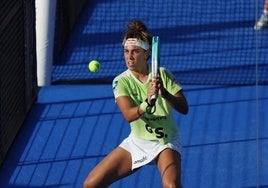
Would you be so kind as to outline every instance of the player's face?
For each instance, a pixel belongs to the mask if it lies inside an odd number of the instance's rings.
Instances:
[[[147,57],[148,59],[148,51],[145,50],[140,47],[136,46],[126,46],[124,49],[124,55],[126,64],[128,68],[128,69],[133,70],[139,70],[142,66],[146,65]]]

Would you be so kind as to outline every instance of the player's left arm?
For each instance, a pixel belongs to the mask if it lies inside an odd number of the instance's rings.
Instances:
[[[183,114],[187,114],[189,109],[188,110],[188,105],[187,100],[184,94],[182,89],[177,92],[174,94],[172,94],[165,88],[160,74],[159,74],[156,80],[157,84],[156,84],[159,90],[159,93],[161,96],[163,98],[177,111]]]
[[[167,91],[164,87],[161,87],[160,89],[160,93],[161,97],[162,97],[177,111],[183,114],[187,114],[189,109],[188,108],[188,104],[185,96],[184,95],[182,90],[173,95]]]

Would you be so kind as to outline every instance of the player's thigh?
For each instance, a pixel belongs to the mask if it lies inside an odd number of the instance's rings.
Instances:
[[[164,149],[159,155],[157,159],[157,163],[159,170],[161,174],[163,184],[168,183],[166,184],[175,183],[180,185],[181,171],[181,158],[180,154],[176,151],[171,149]]]
[[[119,179],[132,173],[132,165],[131,154],[127,151],[122,148],[118,147],[115,149],[109,154],[91,171],[86,180],[89,184],[102,184],[104,183],[108,185],[113,182]]]

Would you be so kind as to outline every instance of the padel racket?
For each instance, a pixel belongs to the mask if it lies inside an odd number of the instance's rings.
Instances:
[[[160,64],[159,59],[160,61],[159,54],[159,48],[160,44],[159,37],[157,36],[153,36],[152,39],[152,49],[151,64],[151,68],[152,72],[151,77],[152,75],[151,79],[153,79],[153,77],[157,76],[158,72],[159,64]],[[153,106],[154,105],[156,101],[157,97],[157,95],[153,95],[151,98],[151,102]]]

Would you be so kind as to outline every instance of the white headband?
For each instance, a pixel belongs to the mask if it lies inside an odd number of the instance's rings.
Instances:
[[[138,46],[144,49],[144,50],[148,50],[149,48],[149,44],[141,40],[139,40],[136,38],[128,38],[128,39],[124,41],[123,45],[126,47],[127,46]]]

